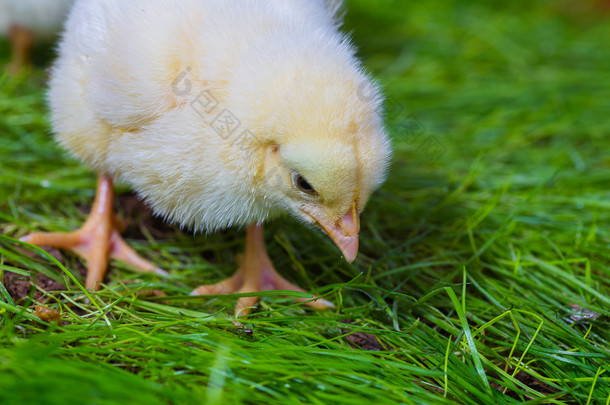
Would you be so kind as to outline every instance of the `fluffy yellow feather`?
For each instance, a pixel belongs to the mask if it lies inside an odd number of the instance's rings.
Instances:
[[[222,285],[199,287],[197,293],[240,292],[285,287],[265,254],[259,223],[282,214],[290,214],[305,223],[322,229],[333,239],[349,261],[354,260],[358,249],[359,216],[373,191],[383,182],[391,149],[381,121],[381,97],[355,56],[355,49],[338,29],[337,1],[311,0],[80,0],[73,8],[60,46],[59,59],[53,69],[49,96],[53,123],[58,141],[85,163],[104,175],[121,178],[167,220],[198,230],[210,231],[231,226],[249,226],[245,262],[235,276]],[[254,302],[250,300],[237,306],[241,310]]]

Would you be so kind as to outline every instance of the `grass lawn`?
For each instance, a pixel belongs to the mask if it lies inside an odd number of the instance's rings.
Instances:
[[[105,287],[88,299],[82,288],[84,266],[70,253],[25,247],[17,239],[34,230],[66,231],[77,228],[84,220],[95,189],[95,174],[71,158],[52,141],[44,100],[46,73],[41,67],[29,73],[0,79],[0,404],[99,404],[266,403],[349,404],[363,403],[448,404],[610,404],[610,11],[574,1],[462,1],[350,0],[345,29],[352,33],[366,64],[385,87],[388,98],[387,124],[395,143],[395,155],[389,179],[364,212],[360,258],[350,266],[326,237],[286,219],[267,225],[268,247],[278,269],[290,280],[336,303],[334,311],[316,312],[269,292],[240,331],[230,321],[236,296],[196,298],[187,295],[195,286],[230,276],[245,238],[240,230],[198,237],[160,223],[122,184],[117,187],[116,205],[127,226],[126,239],[143,255],[171,273],[166,277],[139,274],[120,264],[112,263]],[[61,313],[61,323],[39,319],[38,303]],[[8,45],[0,42],[0,63],[8,62]],[[151,290],[163,291],[167,297],[150,295]]]

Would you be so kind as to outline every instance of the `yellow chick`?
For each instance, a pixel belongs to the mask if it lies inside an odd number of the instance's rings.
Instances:
[[[12,59],[10,67],[10,71],[18,71],[31,63],[31,50],[35,41],[48,39],[60,32],[64,21],[74,0],[0,0],[0,34],[7,36],[11,44],[12,54]]]
[[[195,289],[192,294],[244,293],[271,290],[304,291],[279,276],[265,250],[262,223],[286,213],[327,233],[350,263],[357,257],[360,214],[373,191],[383,182],[390,155],[390,144],[381,120],[381,95],[364,71],[349,40],[338,32],[337,1],[309,0],[79,0],[70,14],[50,83],[49,99],[57,141],[99,173],[97,195],[90,217],[81,230],[68,234],[32,234],[24,239],[30,243],[72,249],[88,260],[87,288],[94,288],[103,278],[108,258],[120,259],[144,271],[162,271],[140,257],[119,237],[112,212],[112,178],[119,178],[130,185],[164,219],[198,231],[212,231],[232,226],[247,227],[245,255],[237,273],[227,280]],[[258,297],[239,298],[235,313],[247,314]],[[318,309],[333,306],[328,301],[299,299]]]

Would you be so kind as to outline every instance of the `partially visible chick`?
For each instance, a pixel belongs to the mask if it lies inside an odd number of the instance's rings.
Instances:
[[[31,63],[31,50],[36,40],[48,40],[59,33],[74,0],[0,0],[0,34],[8,37],[11,43],[12,51],[12,59],[9,67],[10,71],[18,71],[27,66]]]
[[[277,274],[263,244],[262,223],[285,213],[327,233],[351,263],[358,252],[359,217],[372,193],[383,182],[390,154],[390,145],[381,121],[381,96],[364,71],[349,40],[337,31],[336,1],[307,0],[79,0],[72,11],[60,49],[60,57],[52,73],[50,100],[56,138],[72,153],[100,173],[96,201],[89,220],[82,229],[69,235],[33,234],[26,241],[74,249],[89,260],[88,288],[92,288],[102,280],[108,257],[119,258],[145,271],[160,271],[127,248],[114,227],[111,204],[113,176],[130,184],[161,217],[200,232],[235,226],[248,226],[244,259],[237,273],[226,281],[197,288],[193,294],[244,293],[275,289],[303,291]],[[240,298],[235,312],[247,313],[258,297]],[[307,303],[320,309],[332,305],[321,300]]]

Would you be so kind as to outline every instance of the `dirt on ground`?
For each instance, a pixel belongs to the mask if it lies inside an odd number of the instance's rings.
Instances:
[[[390,349],[385,347],[375,335],[361,332],[354,332],[348,328],[344,328],[340,330],[342,334],[347,335],[345,338],[353,347],[357,347],[364,350],[371,351],[382,351]],[[341,322],[347,324],[353,323],[349,320],[345,320]]]
[[[5,272],[4,277],[4,285],[14,301],[18,303],[28,298],[32,293],[32,299],[38,301],[42,299],[43,293],[39,290],[33,288],[31,277],[25,276],[10,272]],[[43,290],[48,292],[55,291],[64,291],[66,288],[64,284],[56,281],[42,274],[36,274],[35,279],[36,285]]]
[[[151,208],[144,202],[138,198],[135,194],[130,193],[118,196],[116,200],[118,208],[117,213],[119,220],[124,226],[122,235],[128,239],[145,239],[145,235],[142,233],[142,229],[145,229],[156,238],[162,238],[166,237],[168,233],[173,233],[176,231],[174,227],[153,214]]]
[[[515,379],[519,381],[525,385],[535,390],[539,393],[546,395],[550,395],[554,394],[558,392],[556,389],[540,380],[523,371],[519,371],[515,376]],[[520,400],[522,399],[519,394],[508,389],[507,395],[515,399]],[[504,391],[507,389],[496,382],[490,382],[490,385],[500,391]],[[534,400],[535,397],[526,395],[525,398],[529,400]],[[514,369],[509,369],[507,374],[512,374],[514,371]]]
[[[142,230],[145,229],[155,237],[162,238],[176,231],[173,227],[154,215],[151,209],[133,193],[119,195],[115,200],[117,211],[118,225],[124,237],[131,239],[146,239]],[[42,292],[33,287],[31,278],[10,272],[5,272],[3,281],[9,293],[15,302],[21,302],[31,296],[33,300],[40,301],[43,296]],[[41,289],[48,292],[55,291],[64,291],[66,288],[64,284],[56,281],[42,274],[35,274],[36,285]],[[61,263],[66,265],[66,258],[61,250],[42,246],[42,248]],[[81,275],[86,276],[86,266],[79,261],[78,270]],[[82,211],[88,213],[91,208],[82,206]]]

